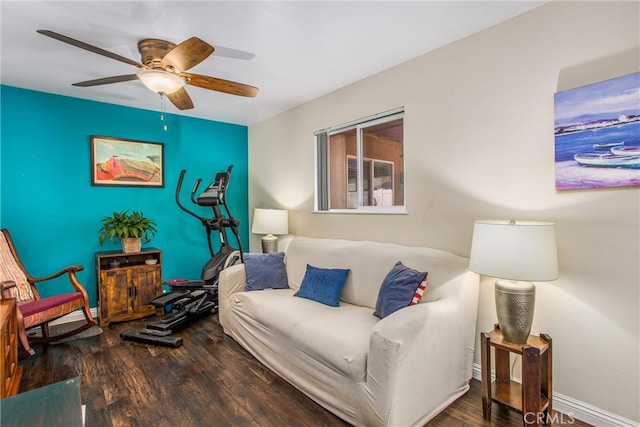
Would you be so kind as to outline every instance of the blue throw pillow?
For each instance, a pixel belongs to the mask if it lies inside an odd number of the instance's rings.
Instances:
[[[405,266],[401,262],[397,262],[385,278],[380,288],[375,310],[374,315],[380,318],[383,318],[402,308],[410,305],[418,287],[427,276],[428,272],[420,272]]]
[[[249,291],[268,289],[284,289],[288,288],[288,281],[284,261],[284,252],[276,253],[244,253],[243,256],[247,278],[247,284],[244,290]]]
[[[349,273],[350,269],[328,269],[318,268],[307,264],[305,275],[300,288],[294,295],[295,296],[310,299],[334,307],[338,307],[341,293]]]

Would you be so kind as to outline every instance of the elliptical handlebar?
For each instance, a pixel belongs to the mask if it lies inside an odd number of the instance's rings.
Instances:
[[[180,200],[180,194],[183,181],[184,177],[186,173],[186,169],[183,169],[180,174],[178,182],[175,193],[175,198],[176,202],[180,209],[202,221],[205,219],[201,217],[194,212],[190,210],[183,205]],[[201,181],[200,177],[196,182],[192,191],[191,196],[192,202],[196,203],[193,196],[194,195]]]
[[[195,182],[190,195],[191,200],[194,204],[198,204],[195,198],[195,195],[200,184],[202,180],[201,178],[198,178]]]

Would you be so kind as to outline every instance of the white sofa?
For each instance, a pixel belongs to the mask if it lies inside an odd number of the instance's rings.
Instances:
[[[422,426],[468,390],[472,373],[478,293],[478,276],[468,270],[468,259],[440,250],[370,242],[294,237],[287,246],[285,261],[289,288],[245,292],[246,274],[244,265],[231,266],[221,272],[219,284],[219,319],[225,333],[231,336],[261,362],[322,406],[351,424],[362,426]],[[399,310],[383,319],[373,316],[380,285],[397,260],[416,270],[429,272],[427,288],[421,303]],[[351,270],[340,298],[340,307],[331,307],[308,299],[292,296],[300,288],[307,264],[323,268],[347,268]]]

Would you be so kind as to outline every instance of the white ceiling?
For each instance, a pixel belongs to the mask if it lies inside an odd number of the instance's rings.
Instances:
[[[541,5],[545,0],[529,1],[283,1],[12,1],[0,0],[1,33],[1,84],[80,98],[158,111],[162,109],[160,97],[147,89],[138,80],[88,88],[72,87],[71,83],[104,77],[135,73],[135,67],[75,47],[36,33],[37,29],[48,29],[138,61],[137,41],[146,38],[159,38],[177,43],[195,35],[216,47],[215,53],[190,71],[256,86],[261,90],[256,98],[245,98],[187,86],[196,108],[181,112],[167,101],[166,112],[226,122],[249,125],[269,118],[281,112],[484,29]]]

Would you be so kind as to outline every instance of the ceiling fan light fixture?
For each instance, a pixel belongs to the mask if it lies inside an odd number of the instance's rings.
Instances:
[[[185,78],[178,75],[163,70],[153,69],[144,69],[137,73],[138,77],[147,88],[159,94],[170,94],[182,88],[187,82]]]

